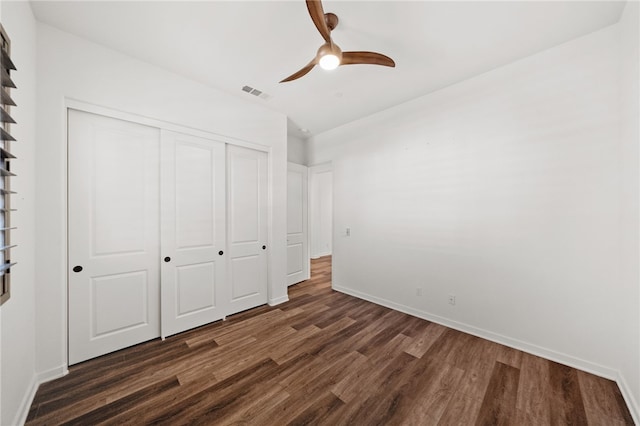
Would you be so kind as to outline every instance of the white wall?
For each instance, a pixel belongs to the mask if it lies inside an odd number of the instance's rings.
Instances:
[[[306,142],[300,138],[290,134],[288,135],[287,152],[288,162],[303,165],[307,165],[307,155]]]
[[[287,124],[285,116],[241,99],[184,78],[43,24],[38,24],[38,127],[36,164],[38,168],[37,195],[37,226],[39,231],[37,241],[37,368],[43,378],[62,374],[66,368],[66,166],[65,97],[74,99],[222,135],[226,142],[234,138],[271,147],[270,158],[271,180],[269,190],[271,194],[270,213],[270,304],[286,300],[286,228]]]
[[[310,240],[310,254],[311,258],[316,258],[332,254],[333,226],[333,176],[332,169],[330,164],[309,167],[309,189],[310,211],[309,218],[310,224],[309,228],[310,232],[309,236]]]
[[[12,270],[11,298],[0,309],[1,324],[0,345],[0,425],[20,424],[24,419],[36,387],[35,328],[35,175],[34,153],[36,117],[36,23],[28,2],[1,2],[0,6],[2,13],[2,23],[12,42],[12,58],[18,69],[11,74],[18,88],[12,91],[11,95],[18,105],[10,111],[18,124],[12,126],[12,133],[18,140],[12,143],[12,150],[19,159],[12,161],[12,169],[17,175],[12,181],[12,189],[19,193],[12,196],[12,207],[19,210],[12,214],[13,226],[19,227],[12,234],[12,242],[19,246],[11,251],[12,261],[19,262]]]
[[[334,178],[333,284],[335,288],[615,379],[620,369],[630,386],[622,391],[637,396],[638,282],[634,274],[625,282],[620,269],[621,234],[630,231],[637,233],[637,214],[634,210],[622,228],[620,114],[619,61],[620,27],[615,25],[315,137],[309,144],[309,165],[333,160]],[[637,210],[637,165],[635,159],[628,170],[635,180],[626,188],[635,192],[631,205]],[[637,135],[628,138],[627,150],[637,156]],[[629,248],[635,273],[638,260],[634,240]],[[456,306],[448,305],[448,294],[456,295]],[[351,238],[342,234],[346,226],[351,226]]]
[[[621,136],[621,162],[620,167],[621,213],[620,224],[623,297],[620,302],[623,318],[619,324],[618,335],[624,345],[620,351],[626,355],[620,358],[620,379],[629,390],[628,396],[634,400],[629,404],[635,407],[636,421],[640,423],[640,284],[639,215],[640,175],[639,171],[640,139],[640,90],[639,86],[640,72],[640,33],[639,29],[640,13],[639,3],[634,1],[627,3],[620,22],[621,49],[620,54],[621,63],[620,86],[622,119]]]

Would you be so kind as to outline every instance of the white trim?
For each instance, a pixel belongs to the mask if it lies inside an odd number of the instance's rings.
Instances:
[[[308,166],[309,172],[313,171],[315,173],[321,173],[333,171],[333,163],[330,161],[322,163],[316,165]]]
[[[289,301],[288,295],[286,295],[278,298],[272,299],[270,298],[268,302],[269,306],[275,306],[286,302]]]
[[[70,98],[65,98],[65,115],[67,109],[73,109],[131,122],[162,129],[226,143],[269,153],[270,147],[265,145],[228,136],[169,122],[156,119],[137,114],[114,109]]]
[[[63,198],[61,220],[60,228],[63,236],[61,240],[62,250],[62,276],[60,281],[63,286],[60,296],[60,306],[62,307],[60,319],[62,328],[61,335],[62,339],[61,352],[61,360],[65,361],[64,371],[67,371],[67,366],[69,361],[68,318],[68,290],[69,286],[68,282],[69,276],[68,231],[68,152],[68,109],[66,105],[67,100],[62,97],[61,104],[61,119],[63,123],[61,127],[62,131],[61,140],[63,141],[60,162],[63,166],[60,171],[64,190],[62,194]],[[37,375],[45,377],[52,371],[58,368],[42,371]]]
[[[17,425],[24,425],[28,416],[30,408],[40,385],[44,383],[64,376],[69,373],[66,364],[52,369],[48,370],[44,372],[33,375],[27,392],[24,395],[12,424]]]
[[[420,318],[466,333],[516,349],[556,362],[603,377],[615,381],[620,376],[617,370],[594,363],[562,353],[519,340],[495,333],[463,323],[455,321],[436,315],[387,300],[366,294],[333,283],[332,288],[337,291],[347,294]]]
[[[633,420],[636,425],[640,425],[640,407],[639,403],[635,399],[631,390],[623,375],[619,371],[615,380],[619,388],[629,410]]]
[[[274,210],[275,206],[274,197],[274,158],[271,147],[268,152],[267,161],[267,221],[268,225],[267,232],[267,272],[267,292],[268,304],[271,305],[270,297],[274,292],[275,281],[273,263],[272,249],[274,238],[273,228],[274,220]]]
[[[331,252],[320,252],[322,253],[315,254],[310,258],[314,259],[318,259],[322,257],[328,256],[332,254]]]
[[[65,364],[43,372],[37,374],[37,380],[39,384],[40,384],[66,376],[69,373],[67,365]]]
[[[12,423],[14,425],[23,425],[26,421],[30,408],[35,396],[39,386],[39,384],[36,378],[35,373],[32,378],[27,391],[24,395],[17,412]]]

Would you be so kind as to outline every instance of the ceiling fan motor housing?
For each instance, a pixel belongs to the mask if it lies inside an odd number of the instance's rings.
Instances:
[[[321,58],[327,55],[332,55],[337,57],[341,62],[342,58],[342,52],[339,46],[332,42],[327,42],[320,47],[317,52],[316,59],[320,62]]]

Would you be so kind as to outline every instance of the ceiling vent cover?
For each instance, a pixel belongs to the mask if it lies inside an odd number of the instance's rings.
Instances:
[[[246,85],[242,87],[242,91],[243,91],[250,94],[265,100],[271,99],[271,95],[268,94],[260,90],[254,88]]]

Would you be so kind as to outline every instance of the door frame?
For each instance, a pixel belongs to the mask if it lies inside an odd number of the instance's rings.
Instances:
[[[303,272],[304,278],[301,282],[310,279],[310,272],[311,268],[310,263],[310,239],[309,235],[310,199],[309,191],[310,185],[310,172],[309,167],[288,161],[287,166],[288,173],[292,171],[301,173],[304,177],[302,203],[303,201],[302,215],[303,213],[303,231],[302,229],[303,238],[306,242],[303,252],[303,259],[304,267]],[[290,283],[288,273],[287,275],[287,286],[295,285],[297,283]],[[289,243],[289,234],[287,228],[287,248]],[[287,194],[287,205],[289,202],[289,194]],[[288,260],[288,252],[287,254],[287,262]],[[290,220],[287,217],[287,222]]]
[[[65,97],[63,103],[63,138],[65,142],[63,150],[63,182],[65,190],[63,204],[63,222],[61,226],[65,239],[61,241],[63,281],[65,286],[60,303],[65,314],[61,320],[61,330],[63,341],[67,343],[63,347],[62,359],[66,360],[65,365],[42,374],[45,379],[59,377],[68,373],[69,359],[69,325],[68,321],[69,305],[69,203],[69,123],[68,118],[69,110],[75,110],[130,122],[156,128],[169,131],[176,132],[264,152],[267,154],[267,177],[268,181],[267,202],[268,206],[273,206],[272,179],[273,174],[272,157],[272,147],[232,137],[192,128],[119,110]],[[271,208],[268,208],[268,219],[267,244],[272,247],[272,227],[273,217]],[[267,272],[267,288],[269,305],[272,301],[271,292],[272,284],[271,275]],[[271,271],[271,257],[268,253],[267,260],[267,268]]]

